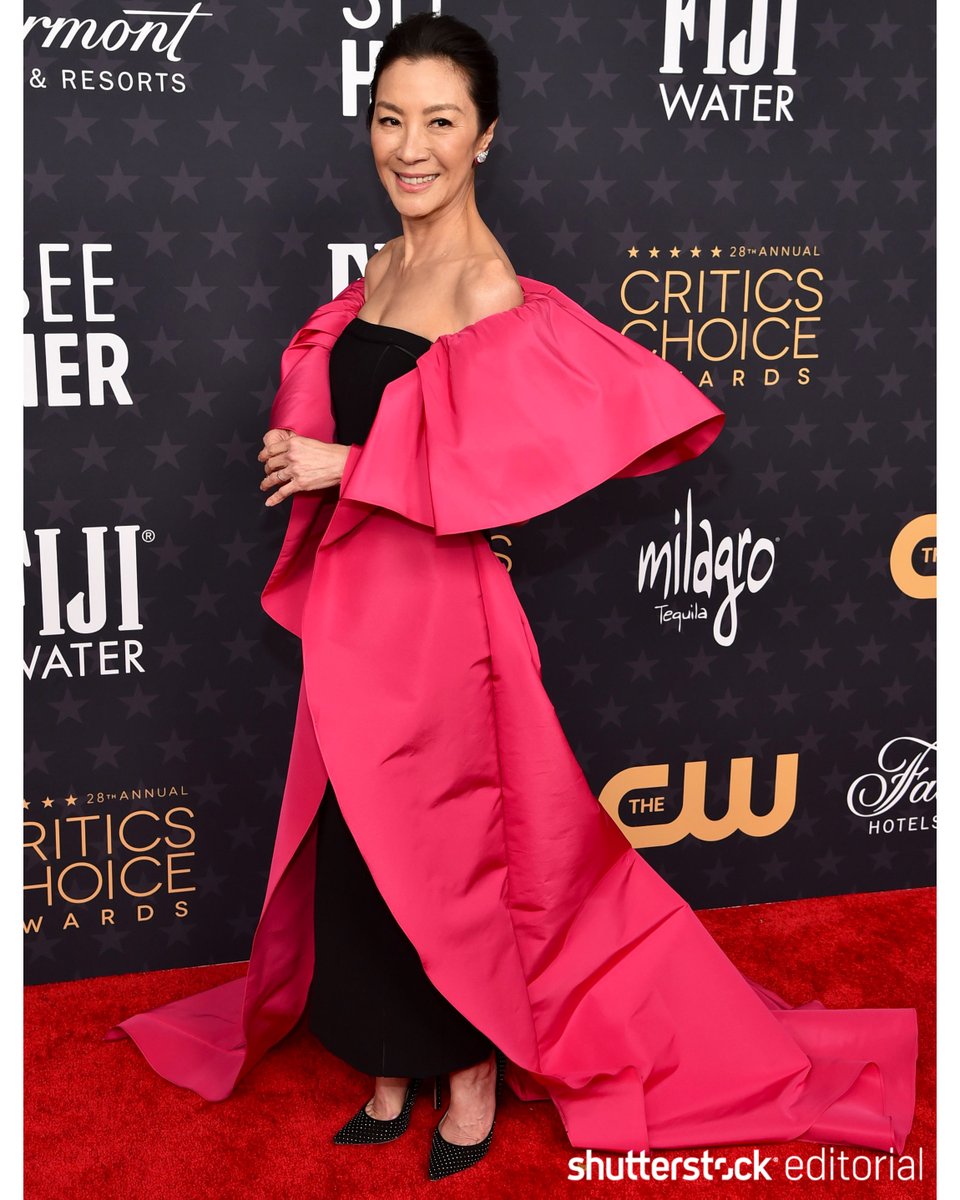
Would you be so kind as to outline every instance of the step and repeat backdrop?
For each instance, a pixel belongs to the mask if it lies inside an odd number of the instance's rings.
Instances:
[[[697,908],[933,884],[935,880],[934,36],[932,4],[832,5],[823,0],[610,0],[581,8],[521,0],[491,16],[466,3],[442,5],[488,37],[501,62],[502,116],[476,184],[479,210],[519,272],[554,284],[611,326],[672,362],[729,414],[722,436],[702,458],[660,475],[611,483],[525,526],[492,531],[542,649],[544,683],[594,791],[634,847]],[[361,275],[370,254],[402,229],[373,169],[364,118],[375,56],[392,24],[427,4],[313,5],[27,0],[24,30],[26,120],[24,664],[26,735],[23,808],[26,979],[31,983],[247,958],[266,884],[299,684],[299,644],[264,616],[258,597],[279,549],[288,510],[264,508],[257,457],[278,378],[280,351],[311,311]]]

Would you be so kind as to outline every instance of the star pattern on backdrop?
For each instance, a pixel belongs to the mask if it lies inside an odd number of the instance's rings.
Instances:
[[[630,271],[729,268],[729,246],[816,245],[823,299],[810,379],[736,385],[715,363],[712,396],[729,418],[710,452],[665,474],[615,481],[522,527],[491,532],[542,650],[544,683],[595,794],[625,766],[668,763],[667,807],[680,805],[684,761],[708,761],[708,805],[724,811],[732,757],[753,756],[757,804],[769,802],[777,754],[799,753],[797,809],[778,835],[646,848],[643,856],[694,905],[732,904],[833,891],[932,883],[932,833],[868,834],[846,806],[846,791],[892,736],[933,738],[934,606],[899,593],[890,572],[891,545],[908,519],[933,510],[934,210],[933,36],[899,0],[862,14],[817,1],[800,11],[792,122],[666,120],[658,94],[663,22],[628,0],[597,12],[497,7],[474,19],[501,59],[503,114],[478,179],[478,207],[520,273],[549,280],[616,330],[630,321],[620,289]],[[285,508],[265,509],[256,457],[279,376],[279,351],[335,286],[329,245],[376,246],[401,231],[371,162],[362,87],[356,116],[342,116],[339,40],[354,37],[335,7],[208,3],[183,46],[184,93],[26,89],[27,332],[79,332],[80,375],[63,378],[63,391],[86,388],[86,331],[118,334],[131,353],[125,376],[133,404],[53,406],[26,409],[27,659],[42,647],[27,689],[25,819],[48,821],[83,809],[85,797],[175,787],[178,793],[139,805],[186,809],[194,838],[183,917],[165,895],[149,921],[100,926],[97,899],[72,929],[57,906],[25,941],[30,981],[246,958],[269,863],[299,685],[298,644],[263,615],[258,596],[282,542]],[[721,593],[679,629],[657,613],[665,597],[636,587],[640,547],[669,540],[688,493],[718,538],[740,531],[774,540],[777,561],[768,584],[738,597],[736,641],[722,647],[711,629]],[[63,600],[89,590],[82,529],[106,526],[108,624],[102,632],[42,636],[36,529],[57,528]],[[115,525],[134,525],[142,629],[120,632]],[[143,64],[105,51],[81,59],[28,44],[24,70],[135,68]],[[73,325],[42,322],[38,244],[68,244],[51,271],[72,279],[54,298]],[[85,322],[80,245],[109,242],[93,273],[113,279],[95,292],[112,323]],[[141,670],[100,675],[97,647],[109,640],[141,643]],[[667,354],[695,383],[708,363]],[[767,294],[783,303],[791,289],[775,279]],[[55,641],[71,671],[46,662]],[[670,602],[683,611],[702,598],[691,592]],[[106,850],[93,838],[90,861],[104,863]],[[359,39],[384,36],[386,18]]]

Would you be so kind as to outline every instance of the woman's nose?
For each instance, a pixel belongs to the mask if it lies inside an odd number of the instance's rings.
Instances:
[[[416,129],[408,129],[402,136],[398,152],[398,156],[402,161],[411,163],[420,161],[428,156],[424,143],[426,134]]]

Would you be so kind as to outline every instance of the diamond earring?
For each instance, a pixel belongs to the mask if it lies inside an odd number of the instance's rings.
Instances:
[[[476,160],[479,164],[486,160],[488,154],[488,150],[483,150],[476,156]]]

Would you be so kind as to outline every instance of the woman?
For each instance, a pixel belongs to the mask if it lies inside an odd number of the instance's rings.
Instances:
[[[262,453],[268,505],[292,502],[284,544],[262,597],[267,612],[303,640],[304,676],[273,860],[246,977],[120,1022],[107,1037],[131,1036],[161,1075],[218,1100],[311,1008],[311,1026],[333,1049],[375,1077],[373,1098],[336,1135],[339,1141],[384,1141],[403,1133],[422,1074],[450,1075],[450,1105],[432,1135],[430,1173],[433,1179],[480,1161],[493,1135],[497,1073],[521,1099],[552,1099],[573,1146],[621,1150],[805,1138],[901,1150],[912,1121],[917,1035],[915,1010],[826,1010],[817,1001],[796,1009],[732,965],[685,902],[636,854],[592,795],[541,685],[538,649],[509,579],[481,532],[547,512],[610,478],[646,475],[702,453],[719,435],[724,415],[677,371],[605,326],[553,287],[516,274],[476,211],[472,174],[489,147],[496,127],[496,62],[480,35],[452,18],[418,14],[394,28],[382,46],[371,88],[371,141],[378,173],[401,218],[403,234],[371,259],[365,276],[315,312],[283,353],[281,383]]]
[[[393,370],[400,375],[437,337],[523,303],[523,294],[511,263],[477,211],[473,173],[488,154],[496,125],[496,60],[476,34],[451,17],[438,20],[422,13],[395,27],[378,56],[367,117],[374,160],[381,181],[400,216],[403,232],[370,259],[365,274],[365,304],[341,335],[331,358],[331,374],[342,372],[342,390],[333,389],[339,443],[327,443],[271,429],[264,439],[264,490],[276,489],[265,503],[272,506],[293,493],[339,485],[349,444],[363,444],[379,399],[378,390]],[[419,1076],[449,1074],[450,1104],[438,1126],[440,1142],[431,1167],[436,1171],[443,1140],[457,1146],[487,1144],[494,1116],[495,1063],[489,1040],[462,1018],[429,981],[412,946],[378,895],[329,784],[321,805],[316,872],[316,965],[312,995],[312,1026],[327,1046],[362,1070],[371,1062],[397,1063],[392,1074],[376,1073],[374,1096],[333,1140],[342,1142],[387,1141],[403,1132]],[[323,972],[336,963],[338,987],[324,988]],[[443,56],[406,57],[437,46]],[[446,1058],[430,1043],[442,1037]],[[447,1150],[446,1166],[460,1158]]]

